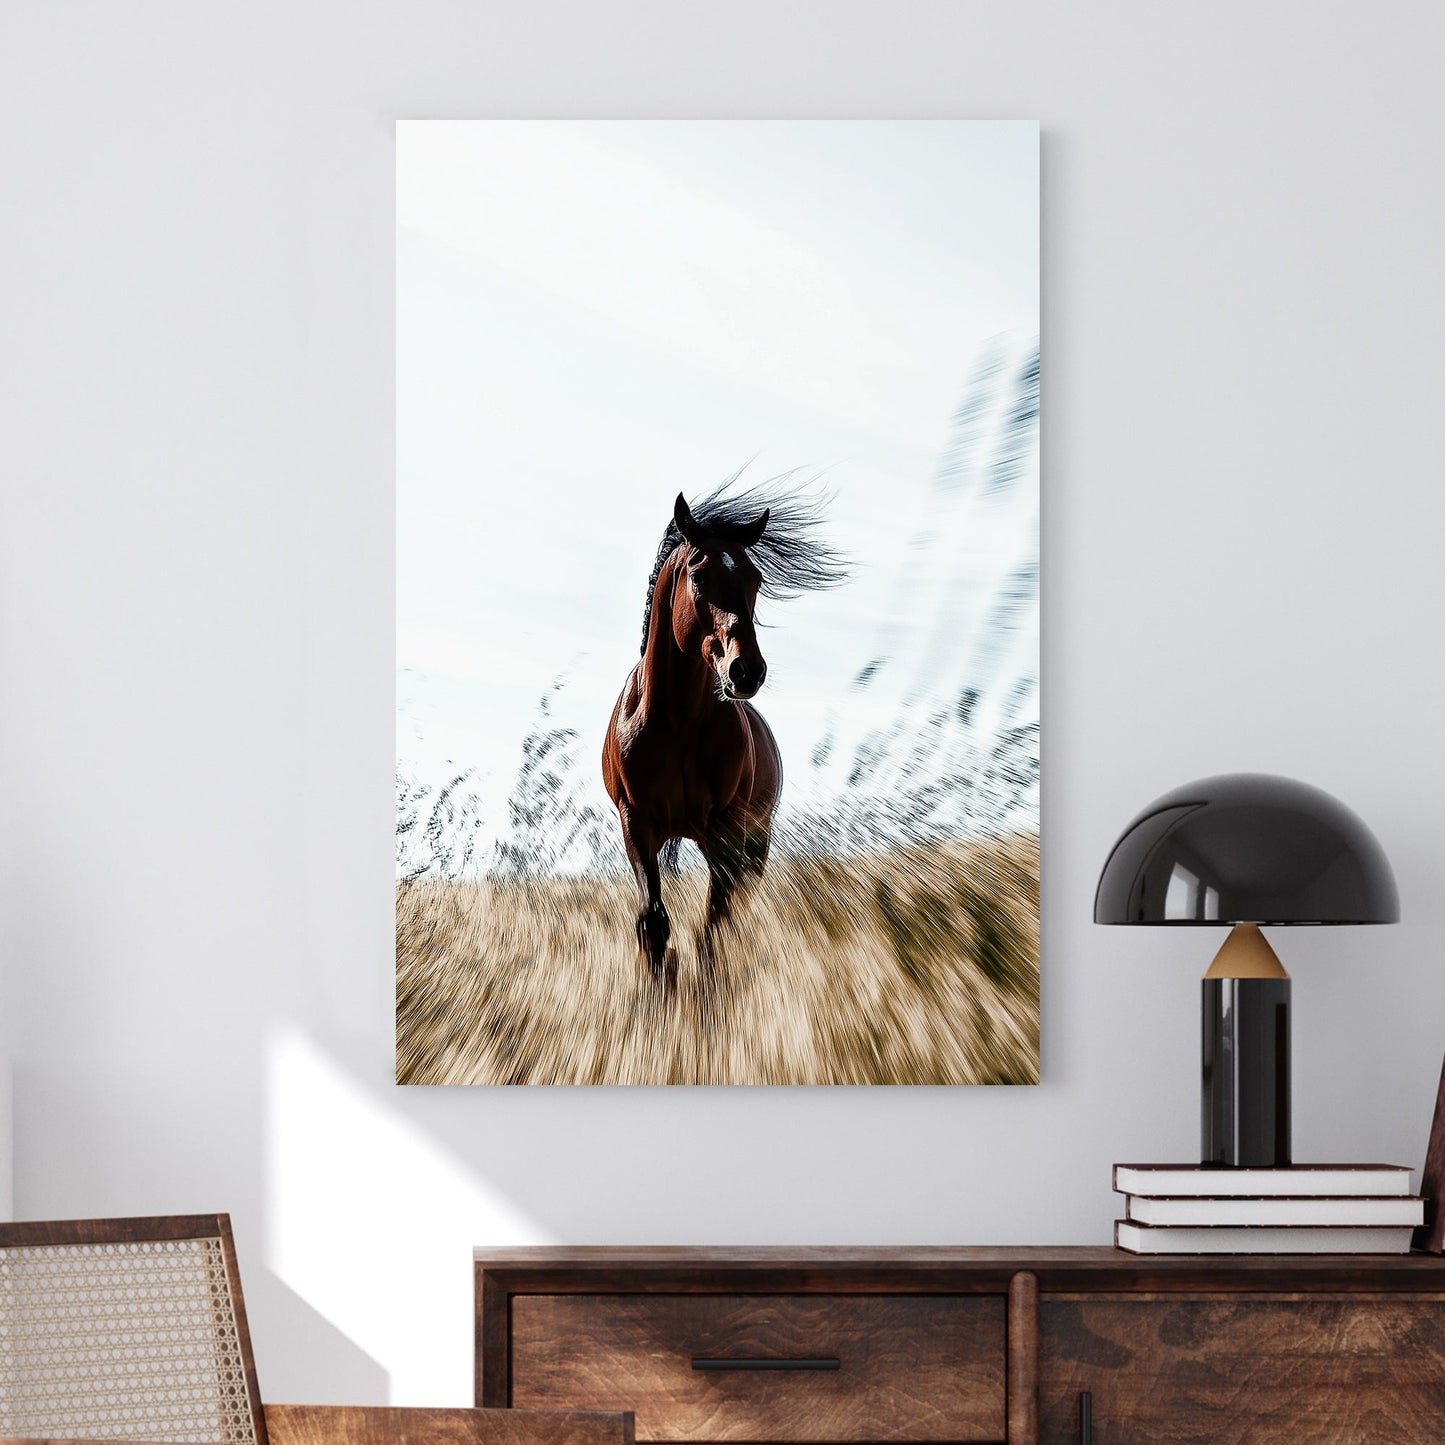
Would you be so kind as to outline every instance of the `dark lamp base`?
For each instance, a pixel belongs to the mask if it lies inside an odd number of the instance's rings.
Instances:
[[[1201,1162],[1207,1166],[1251,1168],[1281,1167],[1291,1164],[1290,1031],[1289,1015],[1290,983],[1288,977],[1205,978],[1202,983],[1202,1065]]]

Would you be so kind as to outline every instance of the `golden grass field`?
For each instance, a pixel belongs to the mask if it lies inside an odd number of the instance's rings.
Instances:
[[[638,953],[634,934],[635,896],[631,877],[402,884],[397,893],[397,1081],[409,1084],[1022,1084],[1038,1082],[1038,838],[1022,836],[1000,841],[927,845],[856,857],[775,860],[754,892],[737,903],[711,986],[699,973],[695,940],[704,912],[707,879],[701,871],[663,879],[678,958],[677,987],[669,993],[653,982]]]

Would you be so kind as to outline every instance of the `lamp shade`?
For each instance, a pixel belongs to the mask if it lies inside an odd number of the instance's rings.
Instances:
[[[1094,920],[1100,924],[1215,925],[1248,922],[1263,924],[1365,924],[1398,922],[1399,908],[1395,879],[1381,846],[1360,818],[1328,793],[1295,780],[1270,774],[1231,774],[1205,778],[1176,789],[1153,801],[1122,833],[1105,864],[1096,892]]]

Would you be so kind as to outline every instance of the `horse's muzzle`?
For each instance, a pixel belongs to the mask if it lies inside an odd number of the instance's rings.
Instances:
[[[725,687],[728,693],[738,700],[746,700],[757,694],[766,677],[767,669],[765,661],[760,657],[753,661],[736,656],[728,667]]]

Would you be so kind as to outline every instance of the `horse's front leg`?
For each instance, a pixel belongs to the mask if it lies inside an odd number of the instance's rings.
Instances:
[[[699,964],[708,979],[715,973],[718,962],[717,949],[718,934],[730,912],[732,896],[737,880],[736,868],[729,849],[724,845],[719,845],[707,854],[710,882],[706,917],[698,947]]]
[[[742,839],[734,828],[724,828],[717,831],[705,841],[702,849],[709,871],[710,884],[706,916],[698,948],[700,963],[707,974],[713,974],[718,963],[718,935],[729,917],[734,893],[746,869],[745,850]]]
[[[638,821],[632,808],[619,808],[626,851],[638,885],[640,911],[635,925],[639,948],[654,977],[668,987],[676,983],[676,955],[669,947],[671,924],[662,900],[658,854],[661,844]]]
[[[719,933],[729,918],[736,891],[755,882],[763,873],[769,852],[770,830],[767,825],[734,820],[714,833],[702,847],[709,868],[710,882],[707,914],[699,946],[700,961],[707,972],[714,972],[719,961]]]

